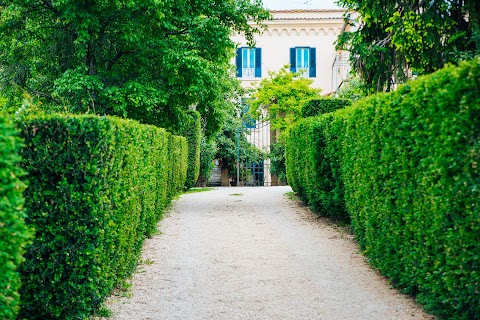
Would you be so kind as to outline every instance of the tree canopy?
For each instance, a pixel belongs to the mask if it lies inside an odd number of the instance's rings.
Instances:
[[[320,97],[320,90],[310,86],[314,82],[310,79],[298,76],[299,74],[290,72],[288,66],[285,66],[277,72],[270,72],[268,78],[263,79],[253,93],[248,102],[250,106],[250,112],[258,116],[265,110],[266,110],[273,129],[278,129],[282,130],[301,117],[301,110],[306,101]]]
[[[66,108],[72,112],[88,112],[124,116],[148,123],[174,128],[181,124],[183,111],[194,105],[203,117],[207,134],[213,134],[219,127],[222,110],[229,102],[228,96],[236,84],[230,64],[235,44],[230,40],[231,32],[243,32],[249,41],[253,43],[253,35],[263,27],[262,21],[269,18],[269,14],[262,6],[262,0],[221,0],[213,2],[198,0],[0,0],[0,48],[1,52],[0,71],[0,89],[4,95],[12,94],[12,90],[24,91],[40,100],[44,104]]]
[[[432,72],[440,68],[447,62],[453,62],[478,55],[480,51],[480,5],[478,0],[408,0],[404,1],[392,0],[339,0],[339,4],[348,9],[356,12],[360,15],[357,21],[350,21],[356,24],[355,32],[346,31],[341,34],[337,44],[339,48],[349,50],[354,69],[365,83],[370,91],[389,91],[394,83],[401,83],[410,77],[412,73],[424,74]]]

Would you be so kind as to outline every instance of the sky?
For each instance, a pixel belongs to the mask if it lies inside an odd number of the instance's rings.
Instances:
[[[336,9],[341,8],[333,2],[337,0],[262,0],[265,7],[272,10],[291,9]]]

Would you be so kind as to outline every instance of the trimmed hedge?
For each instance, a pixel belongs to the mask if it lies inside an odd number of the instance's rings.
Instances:
[[[200,152],[201,136],[202,132],[201,127],[201,118],[200,114],[196,111],[191,110],[186,114],[187,120],[181,135],[187,139],[188,147],[188,167],[186,180],[185,185],[186,189],[192,188],[196,183],[198,179],[200,171]]]
[[[340,168],[341,146],[336,129],[338,121],[334,115],[329,113],[321,117],[304,119],[290,129],[286,141],[286,156],[287,178],[290,185],[298,194],[303,201],[309,204],[312,210],[323,216],[326,216],[343,223],[349,223],[349,216],[346,210],[344,198],[344,187]]]
[[[332,170],[330,175],[342,180],[346,206],[358,241],[371,263],[407,293],[416,295],[417,299],[429,311],[444,319],[477,319],[480,311],[480,179],[480,59],[461,64],[457,67],[449,66],[431,75],[419,78],[389,94],[379,94],[360,101],[352,107],[313,119],[304,120],[292,129],[287,146],[287,171],[299,185],[291,185],[304,194],[320,192],[322,184],[308,184],[296,175],[301,175],[295,166],[308,165],[307,172],[314,172],[317,177],[325,173],[325,167],[340,168],[339,174]],[[326,145],[317,144],[319,150],[306,152],[304,157],[319,157],[324,152],[328,158],[336,148],[338,156],[325,160],[326,164],[319,165],[310,159],[298,160],[299,145],[309,140],[324,140]],[[338,139],[328,140],[333,135]]]
[[[22,193],[25,188],[25,184],[20,181],[19,177],[23,176],[23,172],[16,166],[19,161],[18,151],[21,146],[21,141],[18,137],[11,119],[3,114],[0,117],[0,181],[1,185],[0,198],[0,319],[15,319],[19,310],[20,298],[18,292],[20,285],[20,278],[17,269],[20,264],[23,260],[22,255],[27,244],[31,236],[32,231],[28,229],[24,221],[25,213],[23,209],[24,199]]]
[[[339,109],[341,109],[352,105],[352,101],[347,99],[335,98],[322,98],[320,99],[313,99],[308,101],[302,108],[302,117],[312,117],[321,115],[327,113],[333,112]]]
[[[29,319],[83,319],[97,310],[107,295],[124,279],[132,273],[136,265],[144,239],[154,233],[163,209],[174,194],[183,189],[186,174],[187,152],[186,140],[182,137],[173,136],[162,129],[112,117],[51,115],[24,120],[20,125],[25,144],[22,154],[24,168],[28,173],[29,187],[25,193],[28,224],[35,227],[35,239],[25,255],[26,259],[20,269],[23,284],[21,288],[22,305],[20,316]]]

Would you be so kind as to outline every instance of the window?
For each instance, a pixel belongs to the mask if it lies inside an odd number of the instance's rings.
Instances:
[[[255,49],[251,48],[246,48],[242,49],[242,76],[250,78],[254,77],[255,71]]]
[[[316,77],[316,48],[306,47],[296,47],[290,49],[290,68],[292,72],[300,72],[300,76],[305,77]]]
[[[296,64],[297,72],[301,72],[300,73],[302,77],[306,77],[308,76],[309,66],[309,48],[296,48]]]
[[[261,48],[252,48],[244,47],[238,49],[236,58],[237,76],[241,78],[257,78],[261,77]]]

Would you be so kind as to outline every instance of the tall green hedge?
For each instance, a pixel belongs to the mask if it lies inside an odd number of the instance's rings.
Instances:
[[[302,120],[290,129],[286,141],[286,156],[287,178],[292,187],[305,202],[309,204],[313,211],[343,223],[349,223],[349,216],[345,208],[344,189],[340,166],[341,150],[341,142],[338,138],[338,133],[335,129],[339,128],[337,118],[331,113],[324,116],[315,118],[311,117]]]
[[[171,135],[164,130],[153,126],[142,125],[137,122],[108,117],[51,115],[24,120],[20,125],[25,144],[22,154],[23,167],[28,174],[29,187],[25,194],[26,199],[27,223],[35,228],[35,239],[28,248],[25,261],[20,268],[22,283],[21,291],[22,305],[20,316],[29,319],[82,319],[98,309],[104,299],[116,285],[132,273],[136,265],[144,239],[153,233],[164,207],[175,193],[182,189],[185,182],[187,157],[187,146],[184,138]]]
[[[345,204],[358,242],[373,265],[407,293],[416,295],[417,299],[426,309],[444,319],[477,319],[480,312],[480,149],[480,59],[463,63],[458,67],[450,66],[431,75],[419,78],[389,94],[379,94],[360,101],[352,107],[298,124],[291,132],[287,146],[287,172],[297,177],[299,161],[296,152],[302,148],[297,145],[309,140],[324,140],[326,145],[317,144],[319,149],[306,154],[318,158],[323,153],[328,155],[337,148],[337,156],[326,161],[325,165],[310,166],[307,170],[319,176],[326,167],[341,168],[338,176],[334,170],[329,175],[339,178],[343,184]],[[308,194],[302,188],[313,188],[297,178],[297,182],[302,184],[293,188]],[[302,160],[305,165],[316,164],[310,160]],[[333,135],[338,139],[328,140]]]
[[[347,99],[335,98],[323,98],[319,99],[313,99],[306,102],[302,109],[302,117],[312,117],[321,115],[327,113],[333,112],[339,109],[352,105],[352,101]]]
[[[196,111],[191,110],[187,113],[186,118],[186,122],[182,134],[187,140],[188,146],[188,167],[186,180],[185,184],[185,188],[189,189],[195,185],[199,176],[200,170],[200,156],[201,134],[202,133],[201,126],[201,118],[200,114]]]
[[[0,182],[1,186],[0,191],[0,319],[15,319],[18,312],[20,301],[18,291],[20,284],[20,278],[17,270],[20,264],[23,260],[22,256],[25,247],[31,236],[31,232],[26,225],[24,220],[25,214],[23,207],[24,199],[22,193],[26,186],[19,179],[24,173],[16,166],[20,159],[18,155],[18,151],[21,145],[21,141],[18,137],[12,121],[6,115],[0,114]]]

